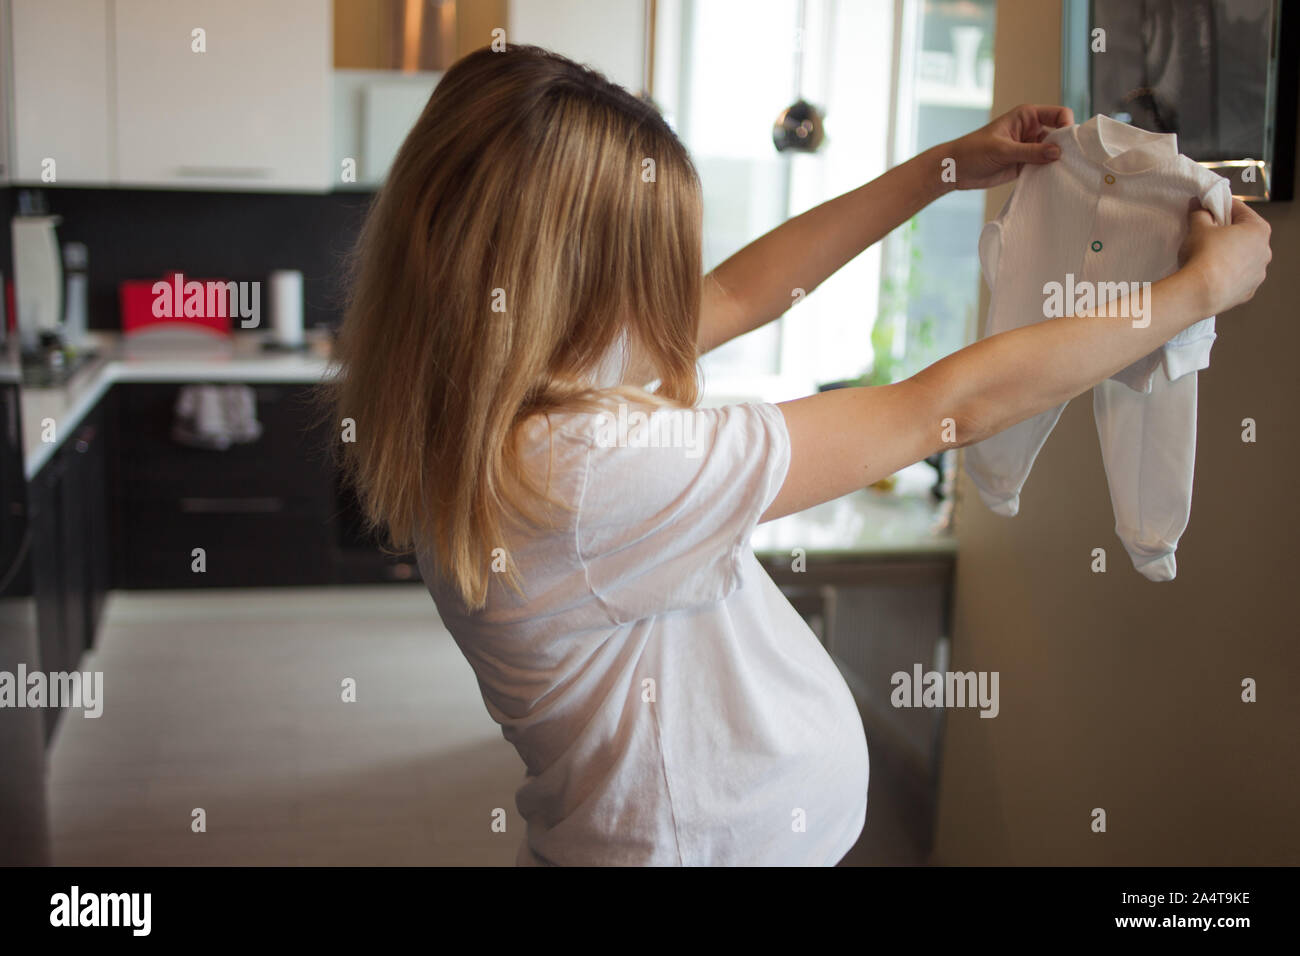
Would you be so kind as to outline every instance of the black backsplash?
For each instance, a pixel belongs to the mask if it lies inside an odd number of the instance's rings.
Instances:
[[[96,329],[119,330],[118,283],[130,279],[157,279],[177,271],[195,279],[264,280],[277,269],[297,269],[304,274],[304,324],[309,327],[339,324],[342,314],[346,262],[373,196],[369,192],[315,195],[74,188],[42,189],[49,212],[63,217],[58,229],[59,242],[79,241],[87,245],[89,273],[89,326]],[[0,206],[5,212],[0,262],[9,262],[9,218],[16,206],[16,188]]]

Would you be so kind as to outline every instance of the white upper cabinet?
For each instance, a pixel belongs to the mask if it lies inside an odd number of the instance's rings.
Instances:
[[[12,162],[9,178],[18,183],[84,185],[109,183],[114,179],[111,119],[109,0],[10,0],[10,36],[0,39],[12,53],[12,88],[5,96],[5,106],[10,110],[12,139],[8,152]]]
[[[643,83],[648,0],[508,0],[508,42],[538,45],[600,70],[607,78],[634,93],[640,92]]]
[[[197,189],[323,191],[332,186],[332,21],[330,0],[114,0],[117,177],[120,184]]]

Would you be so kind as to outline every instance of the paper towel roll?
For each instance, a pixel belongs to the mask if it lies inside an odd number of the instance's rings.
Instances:
[[[271,273],[269,278],[272,327],[272,340],[280,346],[299,347],[303,341],[303,274],[294,270],[280,270]]]

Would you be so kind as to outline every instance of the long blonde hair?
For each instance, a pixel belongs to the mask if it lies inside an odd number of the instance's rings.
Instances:
[[[366,220],[355,252],[348,304],[337,342],[338,375],[325,385],[326,411],[337,430],[344,418],[354,421],[353,440],[338,445],[343,473],[356,490],[368,522],[398,552],[432,544],[439,569],[471,610],[485,604],[493,550],[504,545],[507,527],[516,520],[538,521],[547,492],[521,475],[515,439],[520,425],[534,414],[591,406],[601,399],[588,375],[623,331],[660,386],[653,394],[636,390],[645,401],[690,406],[698,399],[697,342],[701,280],[701,202],[698,176],[684,147],[654,107],[587,68],[536,47],[511,46],[501,53],[482,48],[448,69],[401,148]],[[521,585],[511,563],[505,578],[517,591]]]

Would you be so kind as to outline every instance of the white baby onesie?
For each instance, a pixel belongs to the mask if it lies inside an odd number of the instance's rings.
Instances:
[[[1178,153],[1176,135],[1149,133],[1099,115],[1083,124],[1054,131],[1046,139],[1062,148],[1061,158],[1052,164],[1025,167],[1010,199],[996,220],[985,225],[979,244],[982,272],[992,292],[985,336],[1032,324],[1058,315],[1118,302],[1133,289],[1131,321],[1143,325],[1150,321],[1148,285],[1176,271],[1178,252],[1185,234],[1189,200],[1197,199],[1220,224],[1231,219],[1231,192],[1228,181]],[[1171,580],[1176,572],[1174,553],[1189,518],[1196,437],[1196,372],[1207,367],[1215,334],[1212,316],[1196,324],[1094,388],[1094,413],[1116,521],[1116,531],[1137,569],[1151,580]],[[1064,409],[1062,404],[966,449],[965,466],[982,499],[995,512],[1012,517],[1019,512],[1019,494],[1037,456]]]

